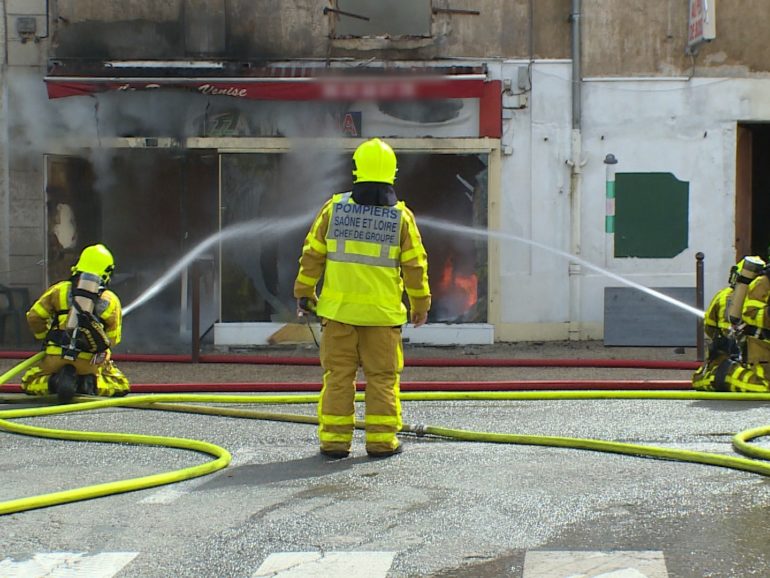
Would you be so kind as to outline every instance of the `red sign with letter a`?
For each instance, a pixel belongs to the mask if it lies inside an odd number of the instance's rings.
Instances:
[[[340,120],[340,130],[343,135],[351,137],[361,137],[362,113],[359,111],[356,112],[348,112],[341,115]]]

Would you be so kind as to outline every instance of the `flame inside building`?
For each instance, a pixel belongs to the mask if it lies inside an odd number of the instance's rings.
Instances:
[[[451,254],[446,260],[439,280],[433,291],[435,295],[435,299],[441,310],[441,315],[451,321],[465,318],[470,314],[473,307],[478,303],[478,278],[475,273],[463,274],[456,269]],[[440,317],[437,321],[444,321]]]

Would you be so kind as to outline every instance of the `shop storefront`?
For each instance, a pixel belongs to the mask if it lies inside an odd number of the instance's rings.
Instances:
[[[193,304],[190,268],[183,262],[194,252],[200,284],[201,333],[211,332],[218,346],[264,345],[286,323],[296,321],[291,289],[304,234],[316,211],[329,195],[351,187],[351,153],[362,139],[376,136],[388,139],[399,155],[397,193],[418,215],[432,224],[421,230],[428,250],[434,304],[427,327],[406,338],[427,343],[490,343],[494,338],[494,246],[481,235],[459,233],[449,225],[485,230],[496,218],[491,208],[499,197],[500,82],[488,80],[483,67],[413,67],[365,77],[338,70],[289,66],[243,71],[237,78],[223,64],[195,62],[195,70],[164,64],[162,77],[155,63],[117,63],[71,67],[54,62],[46,79],[49,99],[75,97],[94,110],[98,134],[68,135],[65,153],[46,154],[47,244],[48,278],[59,278],[82,243],[100,239],[112,248],[120,265],[114,284],[128,310],[126,334],[160,349],[175,342],[188,342]],[[176,268],[180,271],[145,301],[146,291]]]

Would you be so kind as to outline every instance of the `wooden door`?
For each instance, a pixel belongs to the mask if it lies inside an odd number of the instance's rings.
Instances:
[[[735,211],[735,248],[736,252],[735,261],[737,262],[744,256],[752,253],[752,147],[752,133],[750,127],[738,125],[737,131],[735,196],[736,200]]]

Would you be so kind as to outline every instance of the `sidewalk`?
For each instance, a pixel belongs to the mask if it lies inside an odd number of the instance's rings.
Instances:
[[[462,360],[507,359],[658,360],[696,363],[696,348],[605,347],[601,341],[563,342],[536,342],[502,343],[486,346],[462,346],[432,347],[405,344],[404,351],[406,364],[401,381],[486,381],[563,379],[628,380],[650,379],[655,380],[691,380],[692,370],[687,369],[612,368],[600,367],[493,367],[418,366],[410,365],[410,360],[428,359],[455,362]],[[319,365],[231,363],[198,363],[134,362],[118,361],[117,365],[134,384],[173,383],[225,383],[288,382],[321,383],[322,371]],[[242,348],[227,354],[237,356],[243,356],[318,359],[318,349],[314,345]],[[0,371],[6,371],[22,360],[0,359]],[[19,383],[22,376],[18,375],[8,383]]]

